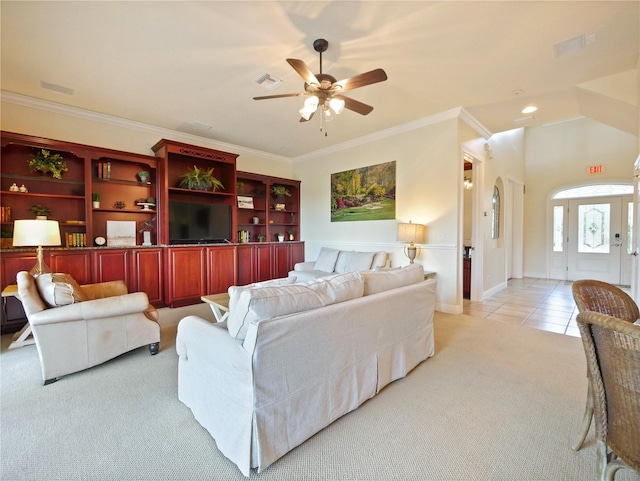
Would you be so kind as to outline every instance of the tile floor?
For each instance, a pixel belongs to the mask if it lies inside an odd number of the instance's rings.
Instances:
[[[573,299],[570,282],[531,278],[508,280],[508,287],[482,302],[474,302],[464,299],[463,313],[489,319],[502,321],[572,336],[579,337],[579,332],[575,321],[578,311]]]

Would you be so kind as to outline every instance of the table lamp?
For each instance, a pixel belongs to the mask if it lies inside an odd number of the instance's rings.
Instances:
[[[416,257],[417,251],[415,244],[423,241],[425,233],[425,226],[421,224],[413,224],[410,220],[409,223],[398,223],[397,240],[401,242],[410,243],[405,249],[405,254],[409,259],[411,264],[413,264]]]
[[[42,246],[56,246],[61,245],[61,239],[58,221],[48,220],[29,219],[27,220],[14,220],[13,243],[13,247],[28,246],[37,246],[37,261],[35,266],[31,269],[30,273],[33,277],[37,277],[42,274],[52,272],[44,261]]]

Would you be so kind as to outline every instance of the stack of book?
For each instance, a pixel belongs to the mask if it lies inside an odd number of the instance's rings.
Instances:
[[[86,233],[66,233],[66,247],[87,247]]]
[[[1,206],[0,209],[0,222],[11,222],[11,207]]]

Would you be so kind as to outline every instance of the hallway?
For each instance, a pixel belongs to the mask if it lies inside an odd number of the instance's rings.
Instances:
[[[580,336],[575,319],[578,313],[571,291],[571,284],[564,281],[529,278],[513,279],[508,281],[508,287],[482,302],[474,302],[464,299],[463,313],[494,320],[506,322],[577,337]]]

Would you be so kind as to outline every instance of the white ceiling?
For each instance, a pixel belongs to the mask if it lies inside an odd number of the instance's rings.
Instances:
[[[638,73],[640,1],[539,1],[472,1],[292,2],[246,1],[36,2],[1,2],[1,90],[197,135],[287,157],[295,157],[463,106],[490,133],[585,115],[638,135]],[[377,68],[384,68],[389,80],[345,93],[350,97],[375,107],[367,117],[346,110],[327,127],[328,136],[321,134],[319,115],[307,123],[299,123],[300,97],[255,101],[254,96],[302,92],[304,82],[284,59],[300,58],[317,74],[319,57],[311,45],[316,38],[327,38],[330,47],[323,56],[323,71],[341,79]],[[583,35],[588,42],[583,50],[556,58],[554,44]],[[265,72],[284,81],[274,92],[253,82]],[[539,107],[532,121],[514,123],[528,103]],[[72,95],[42,88],[42,81],[74,90]],[[194,131],[193,123],[212,126],[207,132]]]

